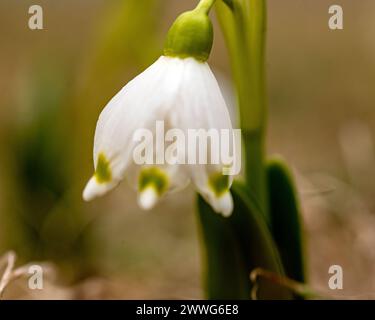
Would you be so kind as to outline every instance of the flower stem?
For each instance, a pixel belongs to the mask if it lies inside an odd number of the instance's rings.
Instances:
[[[249,91],[249,97],[251,105],[246,107],[244,111],[243,123],[246,129],[257,131],[263,134],[265,128],[266,106],[265,71],[265,39],[266,17],[266,0],[247,0],[245,3],[246,16],[247,16],[246,22],[248,26],[246,37],[247,38],[248,64],[249,73],[247,79],[250,82],[246,85]]]
[[[246,148],[246,180],[250,190],[256,195],[267,219],[268,215],[268,201],[266,179],[264,161],[264,148],[266,117],[265,58],[265,35],[266,11],[265,0],[249,0],[244,2],[245,16],[245,23],[248,31],[245,35],[246,39],[248,59],[246,61],[248,73],[241,79],[246,83],[247,93],[247,103],[241,107],[241,126],[244,131],[243,136],[245,140]]]
[[[196,10],[201,10],[208,14],[210,10],[214,4],[216,0],[201,0],[198,5],[197,4]]]
[[[265,163],[264,148],[264,138],[263,133],[259,130],[254,130],[242,129],[242,135],[245,145],[245,178],[246,184],[249,190],[254,196],[261,210],[261,212],[265,217],[267,222],[269,222],[268,215],[268,197],[265,168],[264,163]]]
[[[267,220],[268,220],[268,200],[265,169],[264,162],[264,147],[266,120],[266,96],[265,73],[265,36],[266,14],[266,0],[232,0],[230,9],[225,5],[218,6],[218,15],[223,29],[230,53],[232,68],[237,92],[240,115],[240,125],[242,130],[245,149],[245,173],[246,183],[250,191],[256,198]]]

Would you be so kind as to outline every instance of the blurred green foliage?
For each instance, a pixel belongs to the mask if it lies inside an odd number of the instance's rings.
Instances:
[[[31,77],[26,81],[27,88],[20,88],[25,95],[24,99],[20,99],[22,105],[17,107],[24,112],[18,115],[18,120],[11,128],[7,144],[10,149],[13,179],[13,190],[7,190],[10,198],[4,229],[6,247],[14,249],[23,260],[52,260],[58,264],[64,272],[67,278],[72,280],[88,274],[92,268],[90,264],[88,247],[90,235],[83,225],[83,213],[70,195],[73,180],[71,174],[72,158],[70,141],[74,138],[69,126],[64,125],[69,122],[65,106],[69,92],[68,80],[69,75],[53,64],[48,63],[48,59],[44,59],[42,63],[36,64],[30,73]]]
[[[84,204],[80,195],[93,166],[91,157],[92,153],[93,131],[99,113],[111,96],[130,79],[132,73],[140,71],[161,52],[162,46],[158,40],[158,16],[163,4],[155,0],[114,0],[107,3],[104,13],[93,30],[91,38],[85,40],[86,50],[75,57],[76,61],[70,65],[64,61],[63,55],[51,58],[45,53],[24,70],[26,81],[20,88],[14,100],[14,109],[18,111],[12,125],[8,125],[4,133],[7,137],[5,143],[9,155],[8,186],[5,197],[6,205],[1,218],[2,224],[1,228],[2,248],[15,250],[23,261],[50,260],[56,263],[67,280],[77,280],[99,272],[98,267],[97,237],[92,230],[93,219],[98,210],[92,206]]]

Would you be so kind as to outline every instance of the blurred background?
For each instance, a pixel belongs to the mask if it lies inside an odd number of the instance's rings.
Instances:
[[[88,204],[81,200],[81,191],[93,171],[92,156],[93,136],[98,115],[107,102],[125,84],[161,55],[166,32],[178,14],[195,6],[196,0],[79,0],[51,1],[0,0],[0,255],[12,249],[18,254],[20,264],[32,261],[51,261],[56,265],[57,277],[41,291],[27,291],[27,283],[20,280],[10,286],[4,298],[81,298],[158,299],[171,298],[191,299],[204,297],[202,289],[200,240],[194,208],[194,193],[192,189],[168,197],[151,212],[142,212],[137,208],[135,192],[125,183],[105,197]],[[267,75],[268,79],[269,119],[267,138],[268,154],[279,153],[285,157],[294,170],[302,204],[305,227],[309,283],[311,287],[330,296],[340,296],[348,298],[375,298],[375,151],[374,147],[375,103],[375,34],[375,1],[327,0],[268,0]],[[215,18],[215,40],[210,63],[234,112],[235,108],[228,58],[221,32]],[[342,265],[344,273],[344,290],[332,292],[328,288],[328,268],[334,264]],[[328,7],[337,3],[344,8],[344,30],[331,31],[328,27]],[[29,7],[34,4],[42,5],[44,15],[44,31],[28,29]]]

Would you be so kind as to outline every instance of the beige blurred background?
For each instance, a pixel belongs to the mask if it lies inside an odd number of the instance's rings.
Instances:
[[[31,260],[56,261],[61,275],[42,292],[29,292],[21,280],[11,286],[5,297],[10,298],[92,298],[146,299],[151,298],[202,298],[199,237],[194,209],[194,193],[192,189],[168,197],[151,212],[142,212],[137,208],[135,192],[125,183],[105,197],[87,205],[81,201],[81,192],[92,171],[92,143],[96,120],[102,107],[122,86],[161,54],[166,31],[178,14],[193,7],[197,2],[192,0],[80,0],[46,1],[0,0],[0,242],[1,253],[11,249],[16,251],[21,263]],[[307,246],[309,283],[311,287],[330,296],[341,296],[349,298],[375,298],[375,170],[374,166],[375,82],[375,2],[371,0],[282,0],[268,0],[267,70],[269,107],[269,120],[267,138],[269,154],[278,153],[285,157],[294,170],[303,207]],[[233,99],[228,58],[220,29],[215,19],[215,41],[210,63],[232,105]],[[331,292],[327,287],[329,265],[340,264],[344,271],[344,290]],[[44,8],[44,30],[32,31],[28,29],[28,7],[37,3]],[[343,5],[344,13],[344,30],[331,31],[328,27],[328,7],[333,4]]]

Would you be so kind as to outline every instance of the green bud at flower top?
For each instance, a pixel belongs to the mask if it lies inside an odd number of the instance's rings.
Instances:
[[[184,58],[193,57],[201,61],[205,61],[208,59],[213,43],[213,27],[207,11],[197,8],[194,10],[185,12],[178,17],[173,24],[168,33],[167,39],[164,50],[164,55],[168,56]]]

